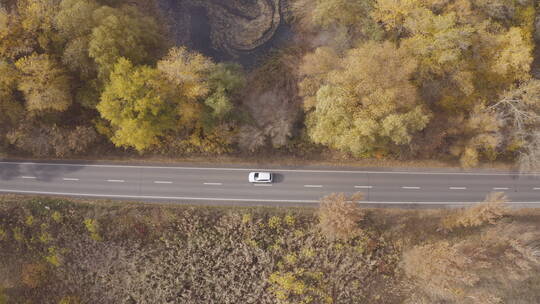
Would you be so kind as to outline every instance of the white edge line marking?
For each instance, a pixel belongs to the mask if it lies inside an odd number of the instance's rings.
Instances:
[[[507,187],[494,187],[493,190],[509,190],[509,188]]]
[[[403,186],[400,188],[410,190],[416,190],[421,189],[421,187],[413,186]]]
[[[32,176],[22,176],[19,178],[26,179],[35,179],[38,177]]]
[[[79,179],[77,178],[63,178],[64,181],[79,181]]]
[[[25,165],[59,166],[76,167],[92,167],[115,168],[131,168],[154,169],[192,170],[205,170],[228,171],[259,171],[282,172],[316,173],[339,173],[362,174],[387,174],[430,175],[467,175],[490,176],[511,176],[515,175],[522,176],[539,176],[540,172],[532,173],[520,173],[516,172],[502,173],[449,172],[417,172],[395,171],[370,171],[336,170],[307,170],[279,169],[257,168],[236,168],[194,167],[182,167],[150,166],[122,165],[115,165],[79,164],[42,163],[30,162],[4,162],[0,161],[0,164]]]
[[[204,185],[210,185],[219,186],[223,184],[221,183],[204,183]]]
[[[363,189],[370,189],[374,187],[372,186],[354,186],[354,188]]]
[[[174,182],[170,181],[154,181],[155,184],[171,184]]]
[[[106,181],[109,182],[123,183],[126,181],[124,180],[114,180],[110,179]]]
[[[0,189],[0,192],[30,194],[54,195],[65,196],[99,197],[106,198],[120,198],[143,199],[153,199],[176,200],[191,200],[214,201],[236,201],[259,202],[273,202],[296,203],[319,203],[319,200],[292,200],[256,199],[223,198],[208,198],[186,197],[149,196],[121,195],[108,195],[96,194],[76,193],[54,192],[29,191],[6,189]],[[475,202],[398,202],[391,202],[363,201],[360,203],[381,204],[430,204],[471,205],[478,204]],[[539,204],[540,202],[507,202],[507,204]]]
[[[468,188],[464,187],[449,187],[450,190],[465,190]]]
[[[321,188],[324,186],[320,185],[304,185],[304,187],[309,188]]]

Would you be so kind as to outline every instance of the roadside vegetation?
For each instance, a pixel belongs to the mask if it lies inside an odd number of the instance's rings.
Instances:
[[[493,194],[483,203],[464,209],[432,210],[364,209],[356,201],[360,196],[347,197],[341,193],[322,198],[320,208],[231,207],[195,207],[178,205],[132,204],[104,201],[81,201],[53,198],[6,196],[0,197],[0,303],[354,303],[540,303],[540,213],[533,209],[514,210],[505,206],[503,195]]]
[[[253,155],[262,151],[307,157],[325,152],[338,153],[350,159],[373,159],[406,160],[432,159],[459,162],[464,167],[475,167],[481,162],[500,161],[517,162],[523,170],[533,170],[540,165],[540,81],[533,77],[536,8],[533,0],[515,1],[345,0],[286,0],[281,8],[282,19],[292,31],[286,43],[274,49],[251,65],[242,67],[242,54],[235,54],[229,63],[203,56],[198,50],[172,43],[174,28],[160,12],[160,1],[88,0],[2,0],[0,9],[0,152],[12,155],[55,157],[114,154],[126,155],[141,154],[173,157],[231,155]],[[234,44],[235,38],[225,27],[213,33],[214,45]],[[248,5],[234,2],[238,10],[254,11]],[[201,7],[213,6],[201,0]]]

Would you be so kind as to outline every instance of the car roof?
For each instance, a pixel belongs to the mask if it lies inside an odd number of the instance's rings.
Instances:
[[[270,178],[270,173],[266,172],[258,172],[258,179],[269,180]]]

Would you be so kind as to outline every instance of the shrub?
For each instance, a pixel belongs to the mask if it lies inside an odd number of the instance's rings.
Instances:
[[[85,219],[84,222],[86,229],[90,232],[91,236],[91,238],[95,240],[96,241],[100,241],[101,239],[101,237],[98,232],[98,224],[96,220],[94,219]]]
[[[319,209],[319,225],[322,232],[328,237],[332,239],[347,239],[355,236],[359,231],[358,223],[364,219],[365,214],[359,206],[358,202],[362,197],[361,193],[348,198],[342,193],[337,194],[335,193],[322,198]]]
[[[80,304],[81,302],[80,298],[75,296],[65,296],[67,297],[63,297],[58,303],[59,304]]]
[[[37,288],[43,284],[47,276],[47,268],[46,264],[42,263],[31,263],[27,264],[22,265],[21,281],[28,287],[31,288]]]
[[[467,209],[463,209],[443,219],[441,224],[444,230],[451,230],[460,227],[477,227],[486,224],[493,224],[498,220],[506,215],[508,211],[504,203],[508,201],[503,192],[495,192],[488,194],[485,201]]]

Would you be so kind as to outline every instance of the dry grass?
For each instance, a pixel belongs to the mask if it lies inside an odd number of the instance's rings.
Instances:
[[[45,284],[30,288],[20,281],[5,290],[8,298],[40,302],[55,302],[72,297],[95,303],[117,303],[129,298],[138,303],[256,303],[297,302],[315,298],[312,303],[319,303],[330,297],[337,303],[347,303],[352,298],[372,303],[388,303],[380,299],[392,299],[397,304],[399,296],[382,289],[373,290],[373,286],[397,286],[393,275],[399,256],[392,245],[374,233],[368,233],[345,242],[330,240],[320,233],[316,214],[311,209],[247,208],[224,208],[177,206],[125,205],[111,202],[74,204],[69,201],[38,198],[29,200],[16,196],[9,196],[0,201],[0,227],[9,231],[9,236],[1,244],[0,259],[10,257],[15,265],[56,255],[58,265],[48,262],[50,272]],[[48,235],[47,241],[34,241],[35,237],[44,233]],[[14,238],[14,230],[21,230],[23,238],[18,241]],[[32,225],[28,224],[28,216],[32,216]]]
[[[9,303],[28,301],[34,303],[59,303],[117,303],[128,299],[140,303],[309,303],[324,303],[331,300],[335,303],[540,303],[540,232],[540,210],[532,209],[509,210],[504,219],[490,224],[444,232],[437,231],[442,219],[456,210],[356,209],[345,197],[335,196],[325,200],[344,202],[330,212],[339,218],[344,215],[333,212],[344,209],[350,216],[329,222],[347,224],[347,239],[331,239],[321,232],[319,214],[325,214],[324,208],[319,213],[310,208],[205,207],[101,201],[34,198],[10,195],[0,197],[0,228],[7,233],[0,241],[0,288]],[[40,262],[45,263],[47,272],[32,265]],[[45,272],[48,279],[41,280]]]
[[[458,226],[474,227],[466,233],[460,232],[439,235],[439,240],[424,241],[405,250],[402,263],[404,271],[412,280],[413,291],[407,303],[483,303],[487,304],[504,303],[538,303],[540,299],[540,281],[537,274],[540,273],[540,219],[538,210],[531,209],[512,211],[496,207],[497,212],[487,211],[477,206],[458,212],[463,220]],[[499,201],[500,196],[491,196],[484,205]],[[499,221],[502,215],[499,211],[504,211],[505,221]],[[485,226],[486,223],[491,223],[491,226]]]

